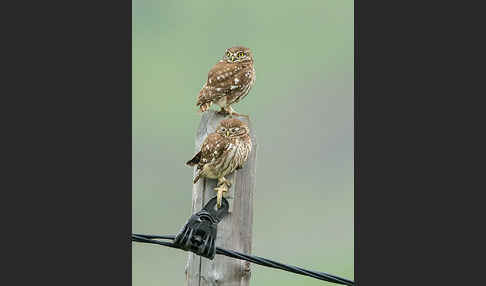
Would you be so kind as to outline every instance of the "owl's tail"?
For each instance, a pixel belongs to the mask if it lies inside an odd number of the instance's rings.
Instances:
[[[193,181],[193,184],[196,184],[200,178],[201,177],[202,169],[201,172],[200,170]]]
[[[201,158],[201,151],[200,151],[190,160],[186,162],[186,165],[190,166],[194,166],[198,164],[200,162]],[[198,172],[194,180],[193,181],[194,185],[199,180],[202,174],[202,170],[199,169],[201,168],[198,168]]]
[[[209,109],[212,104],[212,102],[205,102],[207,103],[199,104],[198,103],[199,109],[200,112],[204,112]]]
[[[212,104],[212,99],[211,101],[208,97],[207,90],[208,88],[206,84],[205,84],[199,93],[198,98],[196,105],[197,106],[199,106],[199,110],[200,112],[204,112],[208,109],[209,109]]]

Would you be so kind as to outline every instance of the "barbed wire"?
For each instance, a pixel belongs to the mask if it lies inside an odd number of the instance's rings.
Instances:
[[[261,257],[250,255],[231,250],[223,249],[225,248],[216,247],[216,254],[224,255],[233,258],[247,261],[264,266],[272,268],[279,269],[297,274],[298,274],[333,283],[344,285],[355,285],[354,281],[343,278],[322,272],[308,270],[295,266],[285,264]],[[174,240],[175,236],[173,235],[158,235],[136,234],[132,234],[132,241],[144,243],[156,244],[183,250],[172,242],[160,241],[160,239],[169,240]]]

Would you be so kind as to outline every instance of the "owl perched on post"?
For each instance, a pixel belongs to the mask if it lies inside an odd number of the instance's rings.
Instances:
[[[214,103],[221,107],[220,113],[234,115],[240,115],[232,109],[231,105],[238,102],[246,96],[253,85],[255,80],[255,76],[254,61],[252,53],[247,47],[237,46],[226,50],[222,59],[209,71],[207,81],[202,88],[197,99],[197,105],[202,113],[205,111]]]
[[[252,145],[248,126],[241,121],[235,118],[230,118],[221,121],[215,132],[208,135],[203,142],[200,151],[190,160],[186,164],[190,166],[197,166],[197,173],[193,182],[194,184],[202,177],[214,179],[218,179],[218,183],[215,189],[217,192],[217,202],[219,208],[221,205],[222,194],[228,190],[231,186],[231,182],[225,179],[225,176],[230,174],[237,169],[241,168],[248,158],[248,156],[251,151]]]

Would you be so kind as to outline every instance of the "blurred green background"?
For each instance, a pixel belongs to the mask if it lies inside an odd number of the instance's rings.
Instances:
[[[168,1],[133,0],[133,105],[133,163],[132,226],[133,232],[157,234],[175,234],[191,214],[192,169],[183,164],[194,154],[194,137],[200,118],[195,105],[197,94],[207,78],[208,71],[223,55],[226,48],[242,44],[252,49],[255,58],[256,82],[248,96],[234,107],[239,113],[250,114],[257,133],[258,147],[257,180],[254,208],[253,254],[298,266],[354,279],[354,232],[353,155],[354,5],[352,0],[291,1]],[[185,281],[184,270],[187,254],[178,250],[144,244],[132,243],[132,268],[133,286],[183,285]],[[315,279],[252,264],[252,285],[332,285]]]

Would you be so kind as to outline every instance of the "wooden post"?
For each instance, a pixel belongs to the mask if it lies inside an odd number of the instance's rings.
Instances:
[[[251,255],[253,215],[253,195],[255,190],[256,158],[257,145],[254,127],[242,116],[239,119],[247,123],[250,129],[250,134],[252,142],[252,150],[243,168],[226,177],[234,183],[225,196],[229,203],[229,214],[218,224],[216,246],[241,252]],[[248,286],[250,279],[250,263],[245,261],[218,255],[212,261],[189,252],[186,268],[186,278],[188,286],[220,285],[225,286]],[[199,211],[208,201],[216,195],[215,188],[217,180],[202,178],[193,186],[192,203],[192,213]],[[200,150],[201,144],[208,134],[214,131],[218,125],[225,117],[213,111],[205,111],[202,116],[196,136],[196,151]],[[193,179],[196,174],[194,169]]]

